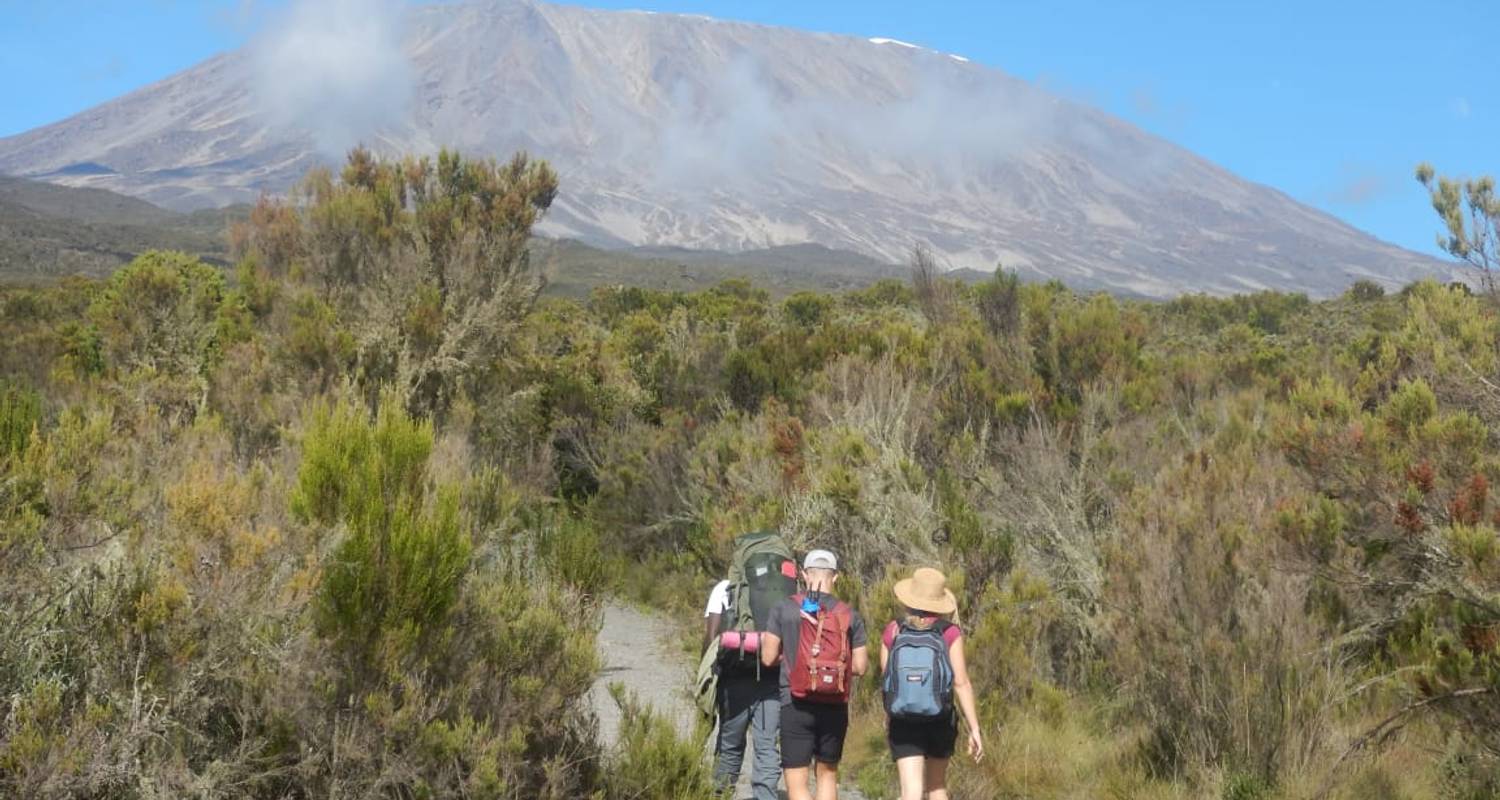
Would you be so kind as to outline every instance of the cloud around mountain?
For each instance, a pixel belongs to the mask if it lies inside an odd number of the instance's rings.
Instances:
[[[274,17],[248,48],[254,68],[252,91],[260,111],[272,124],[289,133],[309,133],[320,153],[336,158],[373,132],[404,120],[413,91],[414,68],[403,46],[407,30],[406,7],[398,0],[297,0]]]

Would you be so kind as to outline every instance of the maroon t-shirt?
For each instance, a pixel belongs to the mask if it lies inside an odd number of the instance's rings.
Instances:
[[[900,625],[898,621],[893,620],[886,625],[882,634],[882,641],[887,650],[893,645],[894,639],[899,630]],[[961,629],[956,625],[950,624],[943,632],[944,643],[950,648],[962,635]]]

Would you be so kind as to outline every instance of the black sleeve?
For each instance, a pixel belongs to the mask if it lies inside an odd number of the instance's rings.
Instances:
[[[864,620],[858,611],[851,608],[851,612],[852,618],[850,630],[850,636],[851,648],[855,648],[867,646],[867,634]]]

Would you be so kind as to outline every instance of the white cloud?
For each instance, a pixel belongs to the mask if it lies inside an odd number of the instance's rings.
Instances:
[[[902,94],[878,103],[859,102],[816,87],[796,92],[777,84],[755,58],[741,55],[708,79],[679,81],[671,90],[671,102],[653,146],[653,176],[659,187],[692,193],[758,190],[782,177],[816,179],[831,152],[843,163],[859,165],[861,175],[902,180],[918,174],[937,182],[989,181],[994,170],[1041,141],[1063,136],[1090,142],[1099,135],[1086,124],[1060,126],[1055,100],[1018,82],[986,83],[953,80],[957,65],[933,53],[918,64]],[[639,143],[615,129],[624,151]]]
[[[1453,115],[1460,119],[1468,119],[1471,115],[1471,108],[1467,99],[1463,97],[1458,97],[1451,100],[1450,109]]]
[[[297,0],[250,45],[256,76],[254,92],[260,108],[274,125],[307,132],[325,155],[337,157],[354,145],[368,140],[383,127],[403,121],[413,89],[412,69],[402,46],[406,11],[400,0]]]

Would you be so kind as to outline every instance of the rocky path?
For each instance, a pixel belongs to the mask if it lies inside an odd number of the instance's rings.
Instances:
[[[599,720],[602,740],[606,747],[613,747],[618,739],[620,712],[609,691],[609,684],[617,682],[675,723],[681,736],[692,735],[697,712],[688,695],[696,665],[690,665],[674,637],[676,632],[663,619],[617,603],[611,603],[605,608],[603,626],[597,638],[603,667],[591,691],[591,701]]]
[[[606,747],[613,747],[618,739],[620,713],[609,692],[609,684],[617,682],[675,722],[680,733],[685,736],[692,736],[697,712],[689,696],[696,666],[680,648],[679,632],[664,619],[618,603],[611,603],[605,608],[603,627],[597,637],[603,668],[590,693],[591,702],[599,720],[601,738]],[[748,779],[752,755],[748,753],[735,800],[750,797]],[[857,791],[846,787],[840,790],[840,797],[849,800],[864,800]]]

